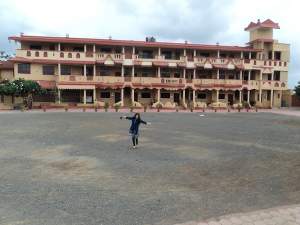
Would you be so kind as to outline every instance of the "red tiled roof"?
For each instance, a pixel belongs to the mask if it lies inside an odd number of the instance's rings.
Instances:
[[[259,19],[257,23],[251,22],[245,29],[245,31],[247,31],[260,28],[267,28],[280,29],[280,27],[278,23],[276,23],[269,19],[265,20],[264,22],[260,22],[260,21]]]
[[[259,42],[272,43],[274,42],[274,39],[258,38],[260,39],[256,39],[252,41],[251,41],[248,43],[246,44],[251,44],[251,43],[259,41]]]
[[[14,67],[14,65],[12,61],[0,61],[0,69],[13,69]]]
[[[31,36],[24,35],[20,36],[12,36],[7,39],[22,42],[37,42],[58,43],[62,43],[85,44],[91,44],[111,46],[124,46],[147,47],[158,47],[174,49],[174,48],[179,49],[184,49],[205,50],[212,50],[235,51],[251,51],[256,52],[261,50],[254,49],[249,47],[234,46],[216,45],[196,44],[168,42],[148,42],[144,41],[122,40],[102,39],[82,38],[60,37],[34,36]]]

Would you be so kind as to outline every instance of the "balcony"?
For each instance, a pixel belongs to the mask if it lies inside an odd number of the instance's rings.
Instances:
[[[124,77],[105,76],[92,76],[74,75],[60,75],[62,76],[57,76],[57,80],[60,82],[66,82],[75,83],[79,82],[79,83],[83,82],[90,83],[104,83],[109,84],[120,83],[124,83]]]
[[[170,58],[166,59],[164,55],[159,56],[157,55],[152,58],[142,58],[138,55],[133,55],[131,59],[125,59],[124,54],[118,53],[105,53],[83,52],[52,51],[30,50],[26,50],[18,49],[15,56],[29,59],[40,60],[56,60],[54,61],[62,60],[66,62],[80,62],[93,64],[95,63],[111,66],[118,64],[126,66],[134,66],[132,65],[149,67],[153,66],[168,67],[172,68],[183,67],[189,69],[193,69],[197,67],[203,67],[206,69],[218,68],[219,69],[227,69],[231,70],[236,69],[241,69],[250,70],[254,68],[263,68],[267,69],[271,68],[275,70],[288,71],[288,62],[282,61],[249,59],[229,58],[193,57],[193,61],[187,60],[187,57],[182,56],[178,59]],[[55,64],[58,62],[52,62]]]
[[[209,89],[211,88],[228,89],[232,88],[235,89],[241,89],[243,85],[243,81],[241,80],[235,80],[211,79],[194,79],[193,82],[196,88],[207,89],[205,88]]]
[[[251,69],[253,67],[271,68],[274,68],[276,70],[288,70],[288,62],[283,61],[265,60],[258,60],[254,59],[248,60],[250,59],[246,59],[245,58],[244,63],[246,69]]]
[[[269,90],[273,89],[274,90],[287,90],[288,88],[287,82],[281,81],[272,81],[265,80],[261,81],[261,88],[265,90]]]
[[[50,51],[30,50],[22,50],[18,49],[17,51],[16,49],[16,56],[19,57],[27,58],[32,59],[51,60],[56,60],[77,61],[94,61],[94,57],[93,53],[75,52],[70,52],[54,51]]]

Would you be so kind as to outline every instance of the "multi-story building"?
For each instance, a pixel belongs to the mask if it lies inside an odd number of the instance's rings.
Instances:
[[[12,59],[14,63],[14,77],[36,80],[45,88],[57,90],[58,94],[57,103],[63,103],[92,104],[96,102],[102,104],[107,101],[112,105],[119,102],[122,106],[139,105],[152,105],[159,102],[168,107],[174,107],[175,103],[181,106],[202,106],[206,104],[223,102],[230,105],[245,102],[266,107],[281,106],[282,102],[282,92],[288,89],[288,69],[290,57],[289,45],[280,43],[273,38],[273,29],[279,29],[279,25],[270,20],[250,24],[245,30],[250,32],[250,41],[247,45],[242,47],[236,46],[210,45],[183,43],[174,43],[156,42],[154,38],[149,38],[145,41],[130,41],[107,39],[97,39],[62,37],[28,36],[24,35],[9,37],[9,39],[20,43],[20,48],[16,50],[16,57]]]

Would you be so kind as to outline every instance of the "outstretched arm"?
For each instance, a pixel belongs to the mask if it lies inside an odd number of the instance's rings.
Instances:
[[[133,120],[133,117],[132,117],[123,116],[119,118],[122,120],[122,119]]]
[[[151,125],[151,123],[150,122],[146,122],[143,120],[139,121],[143,124],[147,125]]]

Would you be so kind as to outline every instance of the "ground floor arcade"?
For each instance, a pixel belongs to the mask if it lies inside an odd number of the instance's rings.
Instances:
[[[264,107],[282,107],[282,91],[261,90],[263,91],[255,90],[194,90],[189,88],[180,90],[164,89],[163,88],[157,89],[134,89],[130,87],[126,87],[124,88],[118,88],[114,89],[110,88],[102,89],[83,89],[79,90],[71,89],[59,89],[57,101],[60,103],[81,104],[108,103],[111,107],[118,103],[124,107],[130,107],[135,103],[140,106],[145,106],[150,107],[155,103],[159,102],[173,106],[182,106],[189,107],[194,105],[198,102],[206,103],[208,105],[215,102],[222,102],[227,104],[228,106],[236,104],[241,104],[246,102],[253,106],[259,104]]]

